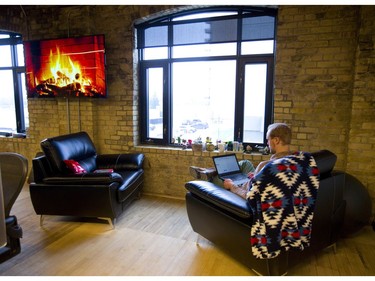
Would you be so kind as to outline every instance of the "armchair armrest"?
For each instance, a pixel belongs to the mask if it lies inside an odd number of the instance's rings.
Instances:
[[[97,155],[96,163],[98,169],[106,169],[111,168],[115,170],[137,170],[142,169],[145,156],[141,153],[128,153],[124,154],[107,154]]]
[[[223,188],[218,186],[211,182],[195,180],[186,183],[185,188],[193,195],[233,214],[239,217],[246,219],[252,218],[252,213],[250,208],[246,200],[235,194]]]
[[[117,173],[113,172],[114,173],[99,173],[101,174],[95,173],[74,174],[66,176],[47,177],[43,179],[43,183],[47,184],[56,185],[107,185],[114,182],[122,183],[123,179],[121,175]]]

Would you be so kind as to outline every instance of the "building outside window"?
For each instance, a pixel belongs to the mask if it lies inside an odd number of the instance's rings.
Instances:
[[[139,67],[141,121],[141,143],[169,145],[178,139],[194,140],[200,137],[204,140],[208,137],[214,142],[219,140],[223,142],[239,140],[245,144],[262,145],[266,144],[265,133],[272,120],[273,94],[273,76],[275,49],[275,29],[277,10],[272,8],[246,7],[230,7],[214,7],[185,11],[136,24]]]
[[[0,135],[6,136],[19,135],[23,136],[23,135],[28,127],[28,116],[26,92],[23,44],[21,35],[14,33],[0,31],[0,83],[1,87],[0,96]]]

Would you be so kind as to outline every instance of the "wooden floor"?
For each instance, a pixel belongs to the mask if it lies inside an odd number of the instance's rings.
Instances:
[[[150,196],[144,196],[129,207],[117,221],[116,227],[113,231],[107,222],[98,220],[86,220],[67,217],[45,216],[43,227],[39,227],[39,216],[35,215],[30,199],[27,186],[16,201],[12,214],[16,215],[25,234],[21,241],[22,249],[20,254],[0,265],[0,275],[5,276],[192,276],[250,276],[254,273],[225,254],[204,238],[199,238],[199,245],[196,244],[197,234],[192,231],[186,213],[184,201]],[[354,237],[339,240],[336,255],[332,249],[328,249],[305,261],[289,271],[289,276],[313,276],[317,275],[354,276],[375,276],[375,234],[370,227],[366,227]]]

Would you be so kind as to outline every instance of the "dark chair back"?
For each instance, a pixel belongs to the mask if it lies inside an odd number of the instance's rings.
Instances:
[[[10,214],[12,207],[20,193],[26,180],[28,169],[28,162],[26,158],[20,154],[9,152],[2,152],[0,155],[0,166],[1,180],[3,193],[1,193],[4,204],[4,212],[5,222],[1,222],[6,227],[0,230],[3,232],[1,234],[2,244],[5,243],[0,250],[0,264],[21,252],[20,238],[23,236],[22,228],[18,225],[16,216]]]
[[[96,169],[96,159],[97,155],[95,147],[89,135],[85,132],[80,132],[44,139],[41,143],[41,147],[44,153],[50,164],[52,171],[58,174],[65,174],[69,172],[66,167],[63,161],[66,160],[74,160],[80,163],[81,166],[88,172],[92,171]]]
[[[26,180],[27,175],[28,171],[28,160],[22,155],[16,153],[8,152],[0,152],[0,165],[3,188],[4,203],[5,217],[9,216],[12,207],[20,193]]]
[[[311,153],[315,160],[319,170],[321,179],[331,175],[331,173],[334,168],[337,158],[337,156],[332,152],[328,150],[320,150]]]

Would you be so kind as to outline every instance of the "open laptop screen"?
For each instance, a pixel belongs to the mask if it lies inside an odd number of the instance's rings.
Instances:
[[[235,154],[230,154],[228,155],[224,155],[213,157],[213,159],[218,175],[224,175],[229,174],[236,173],[240,172],[240,168]]]

